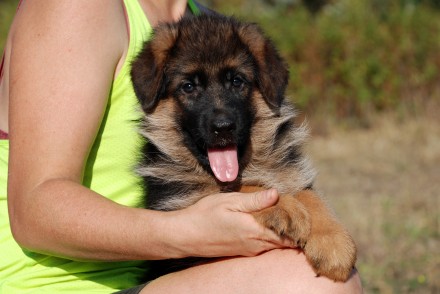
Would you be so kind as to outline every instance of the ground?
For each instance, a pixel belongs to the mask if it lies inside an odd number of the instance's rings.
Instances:
[[[384,116],[378,119],[367,129],[351,129],[325,126],[325,132],[315,130],[307,148],[311,155],[318,172],[316,186],[334,209],[341,220],[352,233],[357,243],[359,251],[357,266],[361,274],[366,293],[440,293],[440,126],[439,120],[418,118],[406,121]]]

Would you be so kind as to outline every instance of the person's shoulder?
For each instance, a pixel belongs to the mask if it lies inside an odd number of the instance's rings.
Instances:
[[[85,46],[84,49],[93,49],[92,47],[87,48],[86,43],[93,47],[101,47],[106,46],[107,49],[119,54],[125,44],[125,39],[120,37],[126,35],[125,15],[122,1],[118,0],[77,0],[73,1],[69,0],[44,0],[44,6],[41,0],[28,0],[22,2],[17,13],[12,34],[13,39],[22,39],[22,44],[37,41],[44,46],[66,47],[69,46]]]
[[[21,2],[17,15],[18,19],[32,19],[35,24],[49,27],[55,25],[63,25],[67,27],[70,25],[76,25],[78,29],[88,28],[93,29],[92,25],[106,24],[120,20],[124,21],[124,10],[122,1],[118,0],[77,0],[73,1],[69,0],[44,0],[44,4],[42,0],[29,0]]]

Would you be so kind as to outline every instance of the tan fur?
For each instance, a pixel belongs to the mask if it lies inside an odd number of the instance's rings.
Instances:
[[[254,128],[252,140],[253,155],[243,173],[243,183],[242,192],[251,192],[260,190],[264,188],[276,188],[282,195],[279,202],[273,207],[254,214],[256,218],[261,224],[290,239],[303,249],[308,259],[318,275],[324,275],[336,281],[344,281],[348,279],[356,260],[356,248],[352,239],[346,230],[335,218],[323,201],[314,192],[301,189],[313,181],[315,173],[306,157],[295,166],[283,166],[284,155],[290,148],[303,145],[308,137],[307,128],[303,125],[298,127],[284,143],[274,150],[273,145],[273,135],[279,124],[287,120],[295,120],[296,112],[290,104],[283,105],[281,109],[281,115],[274,115],[263,101],[259,93],[255,93],[254,97],[257,110],[256,122]],[[140,167],[138,171],[143,177],[150,174],[160,178],[189,183],[193,182],[204,186],[200,190],[188,194],[187,191],[181,191],[182,196],[176,195],[173,200],[165,202],[163,207],[174,210],[184,208],[196,202],[207,195],[220,192],[215,180],[205,171],[185,147],[173,118],[177,110],[172,99],[167,99],[160,102],[155,112],[144,117],[145,123],[142,133],[158,146],[171,160],[168,164],[161,166],[148,166]],[[271,161],[259,160],[266,157],[271,157]]]
[[[318,195],[312,191],[308,190],[304,190],[294,195],[281,195],[279,202],[274,206],[256,213],[254,213],[254,217],[263,225],[275,231],[280,235],[288,238],[295,242],[299,247],[303,249],[308,260],[315,270],[316,274],[325,276],[337,281],[346,281],[350,276],[354,265],[356,261],[356,247],[354,242],[347,230],[340,224],[330,210]],[[262,190],[260,187],[252,187],[246,186],[239,191],[244,192],[254,192]]]

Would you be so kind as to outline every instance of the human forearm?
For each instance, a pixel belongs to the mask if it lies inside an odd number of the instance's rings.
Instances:
[[[175,253],[168,247],[162,244],[171,242],[164,235],[159,239],[154,234],[165,231],[166,221],[165,213],[122,206],[103,197],[72,181],[59,179],[46,181],[36,187],[25,197],[20,197],[22,201],[10,201],[11,226],[15,237],[22,246],[34,251],[80,260],[124,260],[153,259],[173,257]],[[12,197],[17,196],[12,193]]]
[[[107,261],[130,260],[149,260],[197,256],[208,257],[242,255],[252,256],[271,249],[291,246],[290,241],[280,239],[275,233],[260,226],[248,212],[255,211],[271,205],[277,200],[273,195],[268,198],[261,194],[248,195],[235,193],[231,194],[209,196],[192,206],[180,211],[162,212],[122,206],[103,197],[72,181],[59,179],[46,181],[35,188],[25,196],[17,197],[12,188],[9,196],[16,201],[9,201],[13,234],[20,245],[34,251],[77,260],[103,260]]]

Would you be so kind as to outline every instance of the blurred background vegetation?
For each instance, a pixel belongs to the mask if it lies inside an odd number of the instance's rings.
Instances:
[[[440,99],[440,0],[265,0],[255,1],[237,0],[221,1],[211,0],[206,2],[209,6],[223,12],[260,23],[279,47],[282,54],[287,60],[290,66],[290,83],[288,91],[296,104],[308,114],[319,112],[320,116],[327,113],[332,117],[368,126],[373,113],[388,111],[396,111],[401,114],[415,115],[425,111]]]
[[[16,0],[0,0],[0,52],[3,52],[4,45],[6,40],[7,33],[15,11],[18,1]]]
[[[317,138],[312,140],[311,149],[315,156],[320,174],[318,181],[327,195],[338,195],[339,199],[328,197],[338,213],[354,234],[360,248],[358,265],[366,293],[440,293],[440,195],[438,181],[440,177],[440,130],[439,126],[440,94],[440,0],[205,0],[199,1],[207,6],[223,13],[259,23],[277,45],[290,67],[290,80],[288,95],[307,117]],[[7,32],[18,0],[0,0],[0,50],[3,49]],[[331,132],[329,125],[337,127],[339,131]],[[407,123],[421,119],[427,123]],[[394,121],[382,123],[384,117]]]
[[[203,4],[218,11],[261,24],[267,33],[275,42],[290,66],[290,81],[288,93],[300,109],[309,115],[319,113],[319,117],[326,117],[368,127],[372,114],[391,110],[403,115],[415,115],[431,109],[440,99],[440,0],[267,0],[201,0]],[[5,36],[18,0],[0,0],[0,51],[3,46]]]

